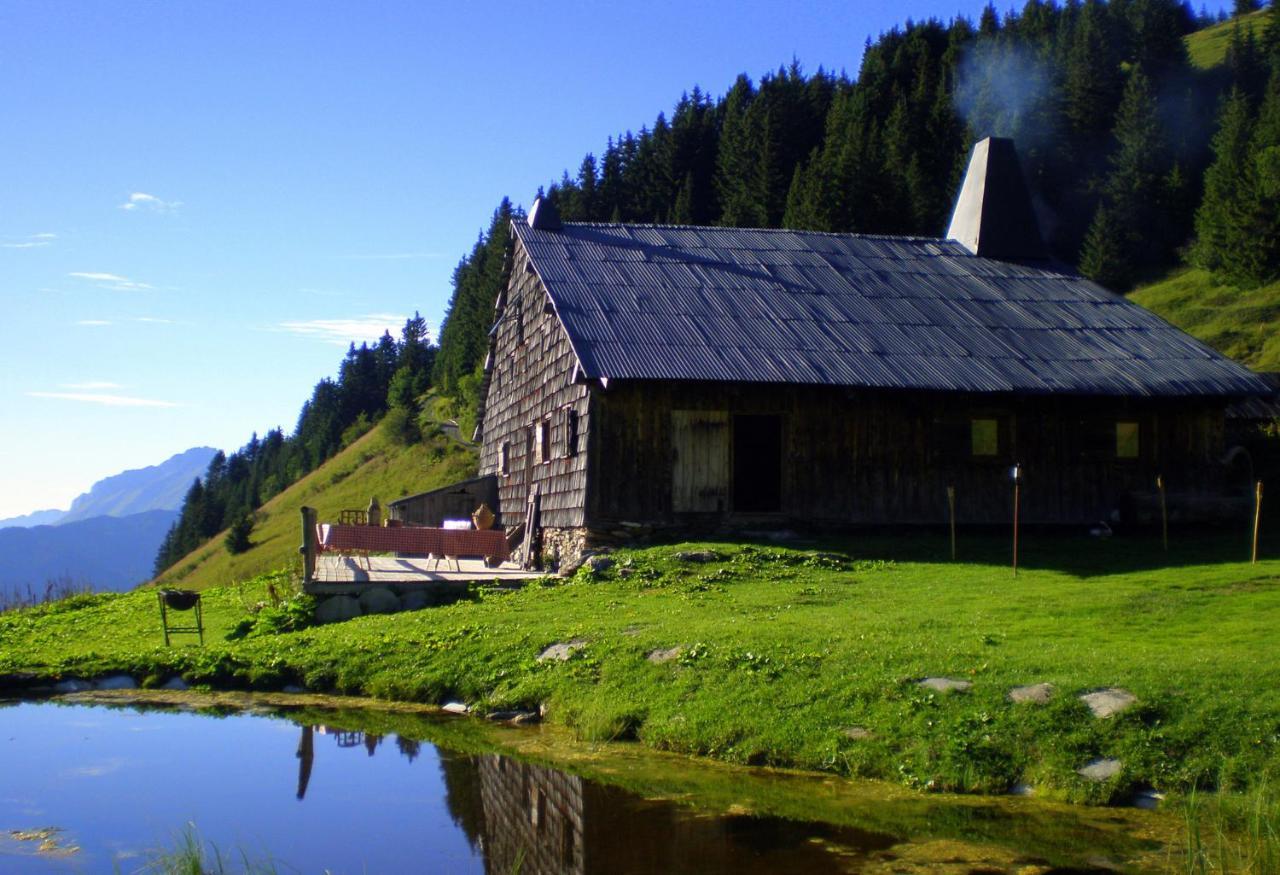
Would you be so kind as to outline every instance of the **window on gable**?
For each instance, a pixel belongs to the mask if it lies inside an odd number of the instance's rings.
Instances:
[[[516,341],[517,345],[523,344],[525,340],[525,324],[523,308],[521,299],[517,298],[513,304],[513,311],[514,323],[516,331]]]
[[[576,408],[570,407],[565,409],[564,420],[565,452],[566,457],[572,457],[578,455],[579,429],[579,415]]]
[[[1117,421],[1115,425],[1115,456],[1119,459],[1136,459],[1140,457],[1141,446],[1140,435],[1140,423],[1133,421]]]
[[[994,418],[973,418],[970,422],[970,445],[971,455],[975,457],[994,457],[999,455],[999,421]]]
[[[510,472],[510,442],[503,442],[499,449],[499,458],[498,463],[499,473],[504,476],[509,476]]]

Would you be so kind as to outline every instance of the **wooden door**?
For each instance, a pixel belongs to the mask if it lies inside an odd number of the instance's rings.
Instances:
[[[672,411],[673,477],[672,492],[672,511],[677,512],[723,512],[727,509],[730,472],[730,440],[729,417],[726,411],[677,411]]]

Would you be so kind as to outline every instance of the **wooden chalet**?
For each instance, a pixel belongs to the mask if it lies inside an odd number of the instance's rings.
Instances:
[[[527,520],[544,537],[537,550],[570,558],[597,538],[662,528],[935,524],[947,521],[950,487],[961,524],[1006,522],[1011,513],[1010,465],[1021,464],[1023,519],[1033,523],[1086,523],[1134,511],[1162,473],[1175,514],[1194,515],[1223,498],[1224,410],[1234,399],[1271,392],[1255,375],[1136,305],[1049,261],[1011,141],[985,140],[976,145],[947,239],[707,227],[562,223],[550,203],[537,202],[527,219],[515,221],[510,285],[497,301],[480,426],[481,476],[494,478],[501,523],[509,528]]]

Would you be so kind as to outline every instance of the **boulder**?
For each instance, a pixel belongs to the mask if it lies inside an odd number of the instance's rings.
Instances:
[[[1123,768],[1120,760],[1108,758],[1099,758],[1091,761],[1076,771],[1079,775],[1087,780],[1100,783],[1108,780],[1118,775]]]
[[[401,609],[405,611],[419,610],[428,607],[431,603],[431,599],[428,593],[422,589],[412,589],[403,593],[399,598]]]
[[[874,734],[867,728],[860,726],[851,726],[843,729],[843,734],[848,738],[855,740],[862,740],[873,737]]]
[[[1055,688],[1051,683],[1038,683],[1030,685],[1014,687],[1008,691],[1008,699],[1015,703],[1028,703],[1040,705],[1046,704],[1051,699]]]
[[[306,687],[296,684],[288,684],[282,687],[281,692],[288,694],[302,694],[307,692]]]
[[[652,663],[659,664],[669,662],[678,658],[684,649],[680,646],[670,648],[664,649],[660,648],[652,651],[647,655],[647,660]]]
[[[69,678],[54,684],[54,691],[59,694],[83,692],[93,688],[93,684],[81,679]]]
[[[1079,695],[1079,699],[1087,705],[1095,718],[1104,719],[1125,711],[1139,701],[1136,696],[1130,692],[1121,688],[1106,688]]]
[[[941,677],[928,677],[918,682],[919,686],[941,693],[964,692],[969,690],[973,685],[970,681]]]
[[[589,568],[594,572],[603,572],[608,570],[616,564],[615,560],[610,556],[591,556],[587,561]]]
[[[720,554],[710,550],[702,550],[700,551],[683,551],[677,552],[675,558],[683,562],[696,563],[707,563],[717,561],[721,559]]]
[[[517,725],[536,722],[540,719],[538,714],[532,711],[516,710],[495,711],[487,715],[487,719],[496,722],[505,722]]]
[[[399,598],[390,590],[384,587],[374,587],[362,592],[359,597],[359,604],[364,614],[385,614],[398,612],[401,606]]]
[[[319,604],[316,610],[316,622],[323,624],[344,621],[358,617],[363,613],[360,602],[356,598],[341,595],[329,597]]]
[[[462,715],[469,713],[469,707],[464,703],[455,701],[446,703],[441,706],[441,710],[447,713]]]
[[[190,687],[185,680],[179,676],[175,676],[168,679],[164,684],[160,685],[159,689],[173,691],[185,691]]]
[[[125,674],[118,674],[105,677],[95,682],[94,687],[99,690],[127,690],[136,689],[138,686],[137,682],[130,676]]]
[[[553,660],[558,661],[567,661],[573,653],[585,647],[587,642],[581,639],[575,639],[571,641],[553,644],[544,649],[537,658],[538,662]]]

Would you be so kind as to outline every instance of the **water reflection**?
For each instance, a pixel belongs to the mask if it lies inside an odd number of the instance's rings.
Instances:
[[[731,872],[735,873],[822,872],[845,870],[871,852],[885,850],[899,842],[894,836],[823,824],[747,815],[705,816],[664,801],[646,800],[556,769],[495,754],[469,756],[438,750],[449,815],[482,857],[487,874],[519,872],[531,875],[614,873]],[[316,736],[332,739],[335,748],[365,749],[371,757],[383,742],[383,736],[316,725],[302,726],[299,747],[298,799],[302,799],[314,765]],[[419,755],[420,742],[395,735],[396,749],[410,762]]]

